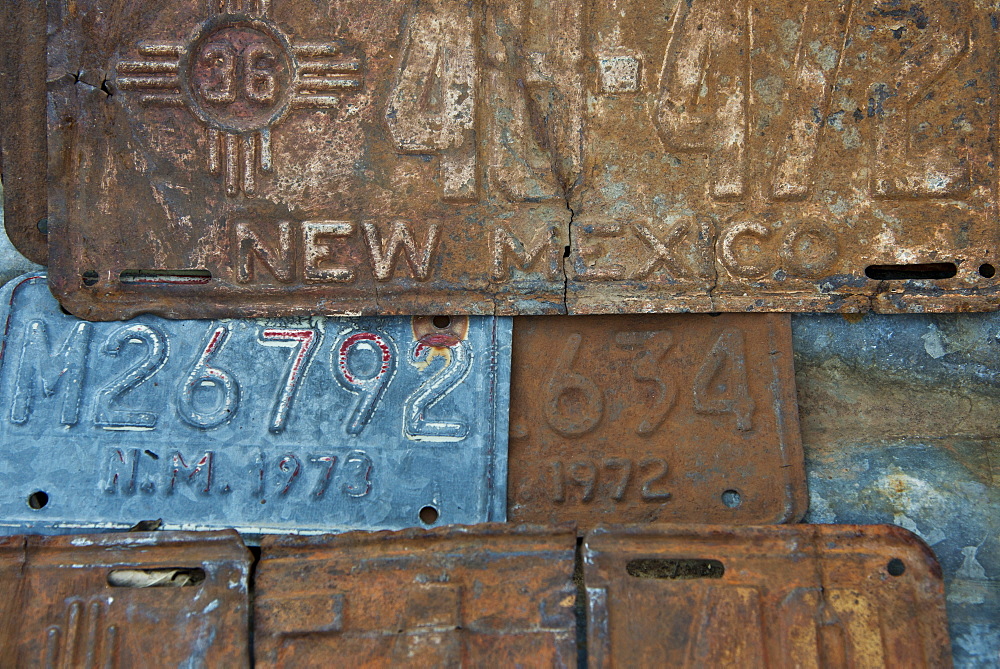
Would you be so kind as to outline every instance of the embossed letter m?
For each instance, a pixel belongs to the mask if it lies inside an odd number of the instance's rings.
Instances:
[[[77,424],[92,326],[84,322],[77,323],[70,331],[59,350],[53,355],[49,346],[49,340],[44,322],[36,319],[27,325],[16,377],[11,415],[11,421],[17,424],[23,424],[27,422],[32,412],[35,391],[38,384],[44,398],[52,398],[61,387],[62,395],[60,422],[67,426]]]

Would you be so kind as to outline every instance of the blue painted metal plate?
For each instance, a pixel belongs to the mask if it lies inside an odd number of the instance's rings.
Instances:
[[[997,425],[1000,406],[1000,313],[984,314],[869,315],[847,318],[837,315],[796,315],[792,320],[802,434],[809,474],[810,506],[806,521],[814,523],[894,523],[915,532],[935,551],[943,571],[954,662],[959,668],[996,667],[1000,661],[1000,479],[997,475],[1000,449]]]
[[[232,527],[250,536],[271,533],[380,529],[504,520],[511,327],[510,318],[474,317],[172,321],[146,315],[125,322],[89,323],[63,313],[47,288],[45,273],[33,273],[10,282],[0,295],[0,321],[5,324],[0,373],[0,523],[5,533],[62,532],[129,527],[142,520],[161,519],[165,529],[212,529]]]

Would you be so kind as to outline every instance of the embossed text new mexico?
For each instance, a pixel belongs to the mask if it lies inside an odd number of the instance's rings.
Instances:
[[[52,287],[69,310],[90,319],[112,319],[149,311],[172,317],[260,316],[282,314],[582,313],[745,310],[904,311],[988,310],[997,306],[996,74],[1000,20],[980,0],[931,0],[918,4],[881,0],[693,0],[413,1],[181,0],[165,3],[84,0],[49,5],[49,238]]]

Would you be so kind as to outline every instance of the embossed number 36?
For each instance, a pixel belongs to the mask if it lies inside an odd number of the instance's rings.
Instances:
[[[204,99],[214,104],[230,104],[237,101],[240,65],[243,72],[243,92],[248,100],[263,104],[269,104],[274,101],[277,90],[277,83],[273,68],[278,56],[266,44],[250,44],[240,55],[231,44],[220,42],[212,42],[202,50],[200,58],[202,65],[215,71],[218,77],[218,82],[203,82],[200,87],[200,92]]]

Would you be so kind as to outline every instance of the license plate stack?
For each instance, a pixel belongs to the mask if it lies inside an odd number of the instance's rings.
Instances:
[[[11,279],[0,291],[0,646],[12,664],[46,666],[951,666],[954,625],[949,636],[948,606],[971,602],[1000,612],[995,580],[975,557],[939,565],[925,534],[903,513],[892,524],[814,524],[819,503],[864,506],[845,486],[808,485],[799,400],[824,394],[816,416],[844,413],[856,392],[830,365],[850,366],[854,350],[831,358],[826,382],[796,391],[795,355],[807,355],[843,334],[791,314],[868,323],[865,313],[904,327],[909,316],[995,311],[1000,307],[996,164],[1000,12],[972,0],[4,0],[0,109],[6,235],[22,255],[43,267]],[[921,339],[928,355],[971,354],[957,343]],[[996,620],[977,627],[985,647],[1000,646]],[[977,358],[979,378],[1000,379],[1000,365]],[[953,572],[983,591],[958,591]],[[993,570],[995,539],[979,553]],[[888,468],[878,451],[863,465]]]

